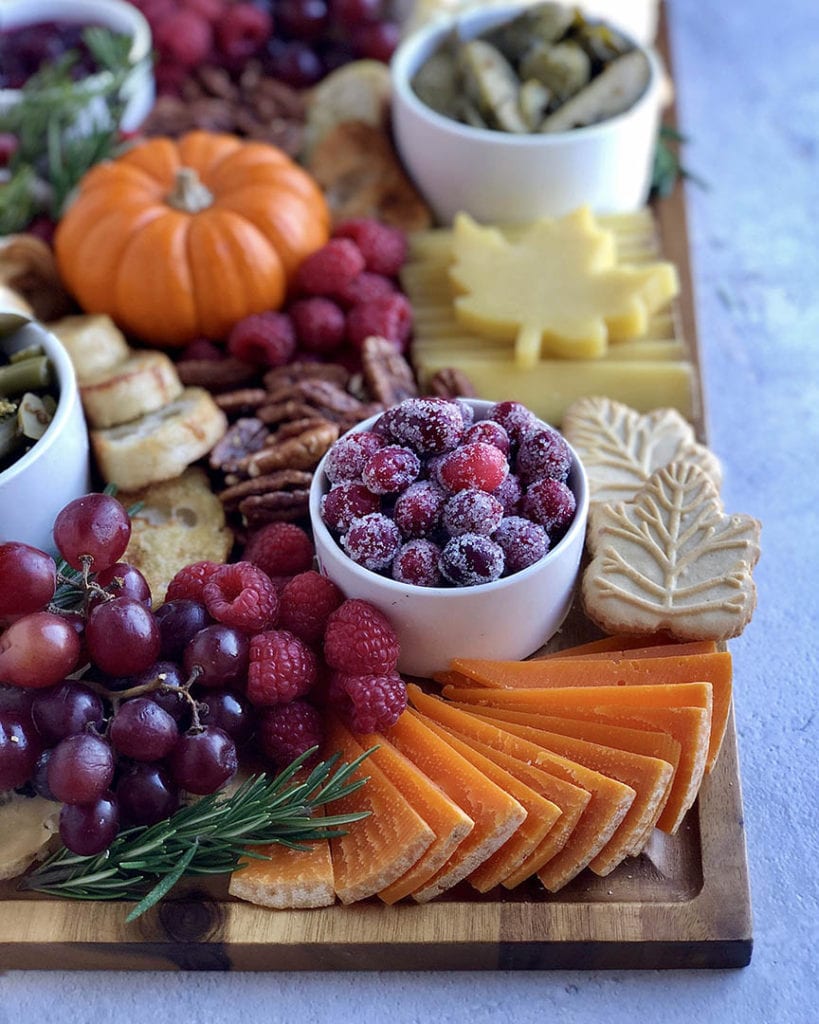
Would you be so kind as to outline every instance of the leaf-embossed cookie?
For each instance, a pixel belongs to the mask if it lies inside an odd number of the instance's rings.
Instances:
[[[605,397],[586,397],[575,402],[568,408],[562,422],[562,433],[577,452],[586,470],[591,503],[626,501],[634,496],[656,470],[675,460],[700,466],[719,489],[722,477],[720,461],[707,447],[696,442],[693,429],[677,410],[665,407],[643,415],[626,405]]]
[[[631,501],[599,505],[587,538],[592,557],[583,577],[582,596],[587,616],[608,633],[642,634],[665,630],[678,640],[724,640],[739,635],[750,620],[756,604],[756,589],[751,572],[759,557],[761,524],[750,515],[725,513],[715,485],[703,470],[689,462],[675,462],[656,471]]]

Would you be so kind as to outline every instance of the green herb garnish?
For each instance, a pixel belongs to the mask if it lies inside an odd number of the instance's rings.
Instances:
[[[703,188],[707,188],[706,182],[683,165],[680,160],[679,147],[689,140],[670,125],[662,125],[659,130],[655,148],[651,187],[652,194],[664,198],[671,194],[679,180],[689,180]]]

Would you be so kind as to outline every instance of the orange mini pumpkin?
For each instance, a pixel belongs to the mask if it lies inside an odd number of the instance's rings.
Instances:
[[[156,138],[140,143],[115,160],[96,165],[82,178],[77,197],[58,225],[54,246],[63,282],[87,312],[109,314],[127,332],[160,346],[180,346],[197,337],[222,338],[238,320],[249,314],[278,308],[285,298],[288,283],[300,262],[328,240],[330,214],[318,185],[282,151],[268,144],[242,140],[232,135],[193,131],[176,140]]]

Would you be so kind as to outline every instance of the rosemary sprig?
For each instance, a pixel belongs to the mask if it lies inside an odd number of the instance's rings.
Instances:
[[[679,154],[679,146],[688,141],[688,138],[669,125],[662,125],[659,130],[655,148],[651,187],[652,193],[662,199],[672,193],[679,179],[689,180],[703,188],[707,188],[706,182],[682,164]]]
[[[308,849],[311,842],[344,834],[343,827],[367,816],[369,811],[313,817],[315,810],[359,789],[368,779],[349,780],[371,749],[353,761],[337,767],[340,754],[318,764],[301,782],[295,777],[312,750],[299,757],[273,779],[262,773],[249,778],[232,794],[214,793],[176,811],[171,817],[151,826],[135,828],[122,832],[105,852],[95,856],[80,856],[62,847],[20,882],[20,888],[81,900],[139,899],[126,920],[131,922],[159,902],[184,875],[222,875],[239,869],[242,858],[269,859],[251,847],[277,843],[295,849]]]

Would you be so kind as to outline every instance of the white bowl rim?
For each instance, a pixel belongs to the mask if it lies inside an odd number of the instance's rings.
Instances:
[[[0,334],[0,349],[8,336],[27,326],[36,326],[47,336],[41,342],[47,356],[53,365],[56,379],[59,389],[56,412],[45,432],[26,453],[0,473],[0,485],[7,485],[45,454],[57,441],[68,424],[73,408],[78,400],[78,386],[73,365],[69,356],[59,339],[44,326],[29,318],[21,316],[22,323],[16,328]]]
[[[432,21],[416,30],[400,43],[390,63],[394,102],[399,99],[417,116],[428,121],[430,125],[470,140],[489,142],[517,147],[539,147],[548,148],[565,144],[568,139],[590,139],[599,134],[606,134],[616,129],[619,123],[635,115],[645,106],[652,103],[661,86],[661,67],[659,59],[653,47],[642,45],[628,34],[618,29],[619,33],[647,57],[650,73],[648,85],[636,102],[626,110],[595,124],[549,133],[530,132],[523,134],[474,127],[439,114],[421,100],[412,88],[410,80],[419,67],[418,54],[433,40],[437,41],[458,27],[467,28],[475,26],[477,31],[498,25],[531,7],[521,4],[472,10]]]
[[[125,0],[40,0],[44,5],[53,9],[53,14],[30,16],[32,6],[30,0],[0,0],[0,31],[9,31],[51,20],[65,21],[71,23],[93,23],[96,18],[101,25],[109,25],[112,10],[131,23],[132,44],[128,56],[131,65],[135,67],[150,56],[152,47],[152,37],[149,23],[140,10]],[[102,71],[79,80],[78,85],[85,85],[92,89],[100,86],[111,77],[110,71]],[[0,88],[0,106],[18,102],[22,89]],[[14,24],[8,24],[9,12],[19,12],[23,16]]]
[[[327,488],[327,480],[324,468],[328,454],[322,458],[315,471],[309,494],[309,516],[314,533],[318,533],[326,546],[332,546],[354,574],[372,582],[374,586],[384,586],[387,592],[422,594],[433,596],[446,595],[455,600],[479,593],[499,592],[540,572],[575,539],[578,532],[586,530],[589,502],[589,489],[585,470],[577,453],[567,441],[573,460],[571,473],[574,485],[572,489],[577,502],[574,518],[566,533],[541,559],[520,571],[487,583],[460,587],[425,587],[413,584],[405,584],[359,565],[349,557],[323,521],[320,511],[320,501]],[[379,413],[358,424],[341,437],[366,430],[383,414]],[[484,411],[498,403],[482,399],[465,399],[473,405],[478,402],[478,411]],[[548,423],[539,418],[548,427]]]

